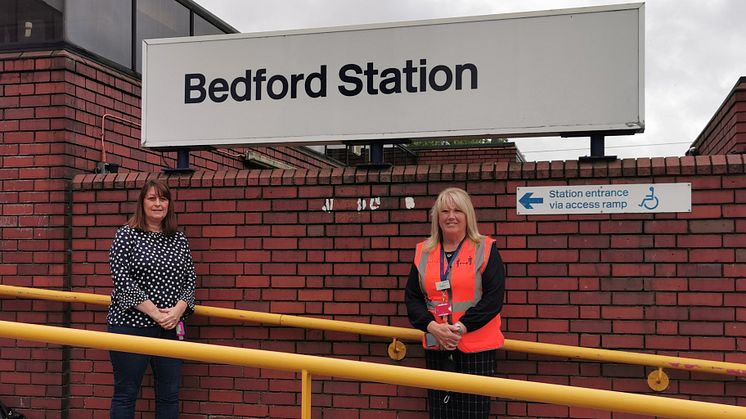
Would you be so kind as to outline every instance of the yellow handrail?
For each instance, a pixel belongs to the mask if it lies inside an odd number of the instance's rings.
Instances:
[[[666,368],[733,376],[746,376],[746,365],[737,363],[668,356],[572,346],[506,339],[503,349],[508,351],[604,362],[648,366],[658,368]],[[423,332],[415,329],[324,319],[205,306],[197,305],[194,314],[256,323],[350,333],[391,338],[409,341],[421,341]],[[0,285],[0,295],[5,295],[25,298],[106,305],[110,305],[110,296],[75,292],[69,292],[23,287]]]
[[[230,347],[172,340],[157,339],[59,327],[0,321],[0,337],[98,349],[130,352],[214,363],[301,372],[308,381],[312,375],[328,376],[423,388],[429,388],[536,402],[673,418],[746,418],[746,408],[719,404],[611,391],[446,372],[399,366],[252,349]],[[310,411],[310,405],[304,401],[302,411]],[[310,381],[305,383],[306,391],[310,391]]]
[[[418,330],[400,327],[376,325],[353,322],[268,313],[197,305],[194,310],[196,315],[272,325],[313,329],[402,339],[411,341],[421,340],[422,332]],[[54,301],[84,303],[109,306],[110,302],[110,296],[106,295],[51,290],[27,287],[0,285],[0,295],[14,296],[19,298],[38,299]]]
[[[716,374],[742,377],[746,376],[746,364],[688,358],[603,349],[581,347],[516,340],[506,341],[503,350],[561,357],[602,362],[648,366],[658,368],[667,368],[695,372],[703,372]]]

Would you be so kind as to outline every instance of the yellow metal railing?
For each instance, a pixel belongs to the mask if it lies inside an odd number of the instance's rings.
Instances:
[[[0,337],[106,350],[112,350],[170,357],[196,361],[300,372],[302,376],[302,419],[310,419],[311,409],[310,397],[312,375],[319,375],[423,388],[427,388],[536,402],[673,418],[746,418],[746,408],[719,404],[559,385],[420,369],[408,367],[251,349],[230,347],[182,341],[157,339],[59,327],[0,321]]]
[[[400,360],[406,355],[406,349],[401,341],[421,341],[423,332],[415,329],[399,327],[376,325],[354,322],[269,313],[196,305],[195,310],[195,315],[227,319],[270,325],[303,328],[391,338],[394,340],[389,347],[389,355],[394,359]],[[0,295],[12,296],[19,298],[36,299],[75,303],[83,303],[109,306],[111,296],[87,293],[59,291],[28,287],[0,285]]]
[[[703,372],[724,375],[746,377],[746,365],[735,363],[629,352],[506,339],[503,349],[509,351],[593,361],[647,366],[657,368],[648,376],[648,383],[653,390],[662,391],[667,387],[668,379],[662,368],[676,369],[694,372]],[[342,332],[381,337],[394,338],[389,348],[389,355],[394,359],[402,359],[406,353],[406,349],[401,341],[421,341],[423,332],[416,329],[296,316],[197,305],[195,309],[197,315],[229,319],[262,324]],[[20,298],[24,298],[106,305],[110,304],[110,296],[85,293],[58,291],[25,287],[0,285],[0,295],[14,296]]]

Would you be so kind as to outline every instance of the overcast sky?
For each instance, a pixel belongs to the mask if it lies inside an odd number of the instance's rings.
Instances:
[[[681,156],[706,125],[741,76],[746,76],[746,0],[647,0],[645,8],[646,33],[645,38],[645,132],[631,136],[606,138],[606,154],[620,157]],[[242,32],[253,32],[375,23],[541,10],[624,3],[620,1],[588,0],[196,0],[204,7]],[[568,160],[589,154],[589,140],[585,138],[570,139],[553,138],[549,139],[514,139],[527,160]]]

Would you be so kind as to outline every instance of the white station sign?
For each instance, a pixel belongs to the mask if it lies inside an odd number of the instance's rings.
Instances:
[[[658,184],[621,184],[570,186],[518,187],[516,193],[517,214],[522,215],[575,214],[640,213],[691,212],[691,183],[660,183]]]
[[[632,133],[644,131],[644,4],[632,4],[349,27],[165,39],[143,41],[143,146],[158,148],[240,144],[327,143],[356,140],[381,140],[464,136],[540,136],[605,131]]]

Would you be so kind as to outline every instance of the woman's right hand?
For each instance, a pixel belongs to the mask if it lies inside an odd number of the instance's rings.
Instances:
[[[186,303],[180,300],[174,307],[162,309],[158,309],[161,315],[160,319],[155,319],[159,324],[163,328],[167,330],[174,329],[180,320],[183,314],[187,307]]]
[[[441,347],[446,350],[455,350],[461,338],[458,327],[447,323],[438,323],[432,320],[428,325],[427,329],[436,339]]]
[[[146,314],[158,324],[165,329],[169,329],[165,326],[169,319],[168,314],[163,312],[154,305],[151,300],[147,300],[142,303],[136,306],[137,309]],[[171,328],[175,327],[175,324],[171,327]]]

